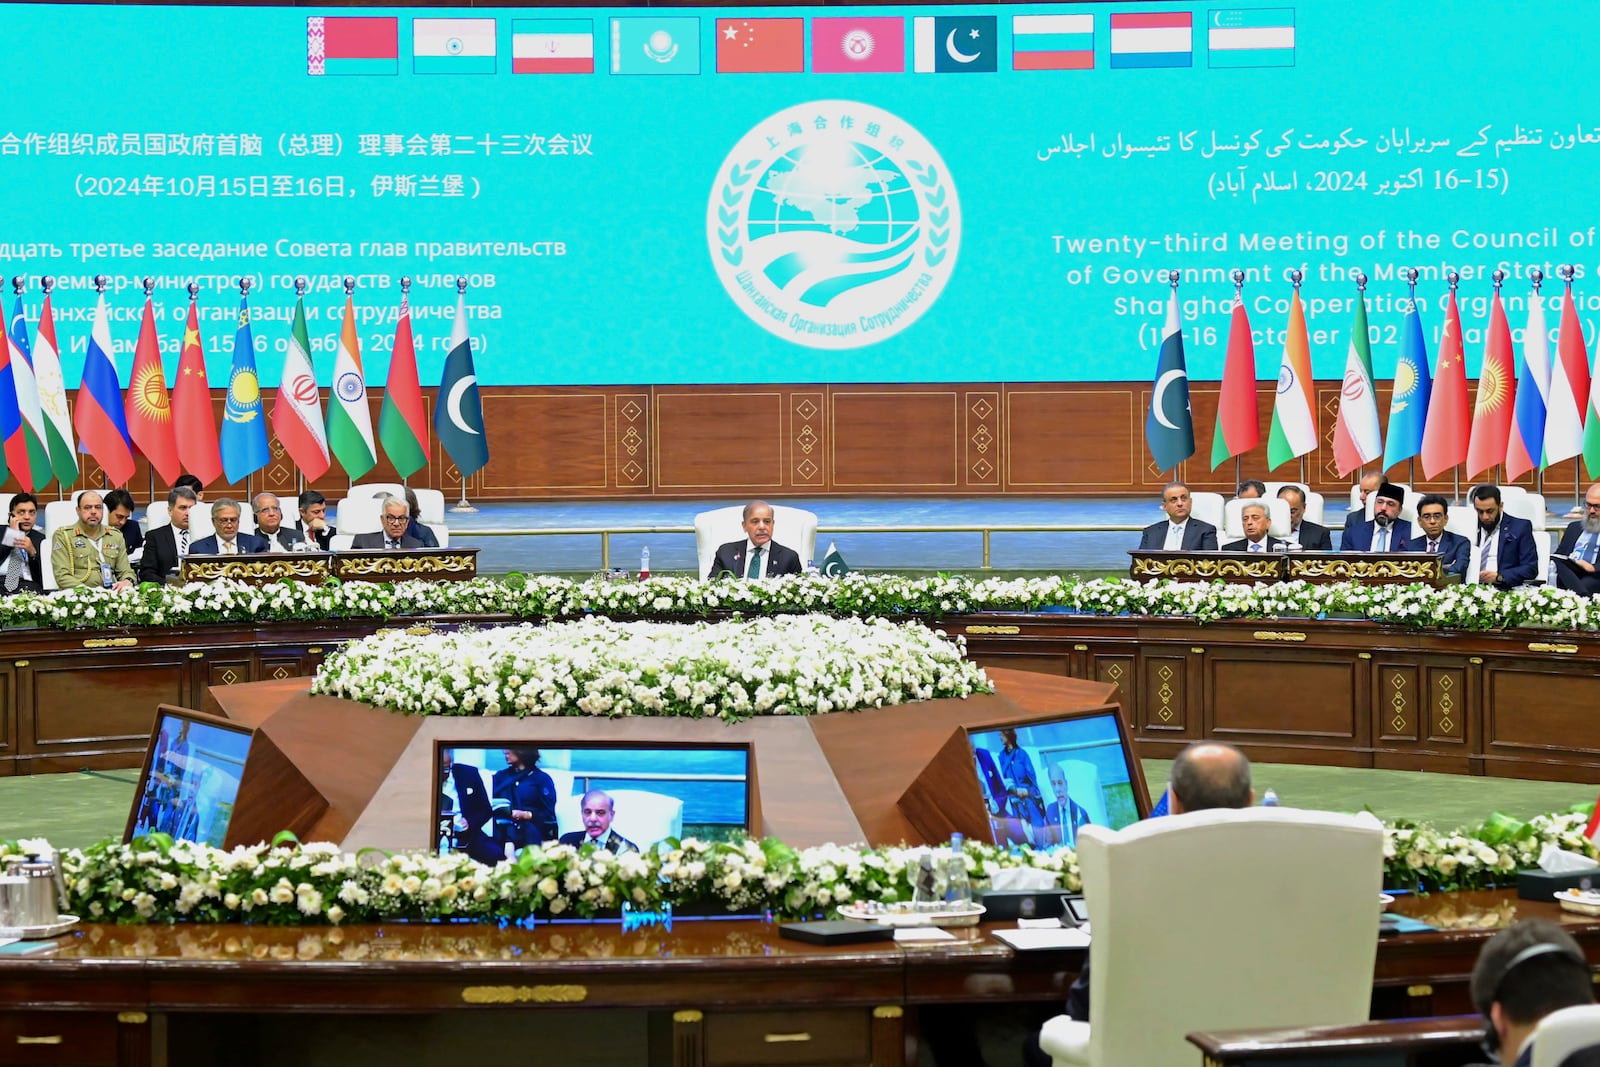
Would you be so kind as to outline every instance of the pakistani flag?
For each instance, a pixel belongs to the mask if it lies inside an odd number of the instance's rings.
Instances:
[[[442,447],[457,467],[463,480],[485,466],[488,460],[488,448],[484,432],[484,422],[466,322],[465,297],[462,291],[458,297],[450,349],[445,362],[434,415],[434,423]]]
[[[1196,449],[1190,405],[1189,389],[1175,287],[1169,298],[1165,328],[1145,428],[1147,443],[1157,467],[1163,471],[1169,471],[1194,454]]]
[[[329,449],[353,482],[376,466],[376,450],[362,367],[352,299],[348,294],[343,325],[334,368],[332,396],[329,403],[327,433]]]
[[[835,543],[830,542],[821,564],[820,570],[823,575],[830,577],[841,577],[850,573],[850,569],[837,549]]]

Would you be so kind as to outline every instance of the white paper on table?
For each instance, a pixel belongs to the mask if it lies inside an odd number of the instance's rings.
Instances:
[[[1019,951],[1084,948],[1090,944],[1090,935],[1081,929],[1061,927],[1057,929],[1003,929],[991,931],[993,935]]]
[[[954,935],[942,928],[931,926],[920,926],[918,927],[904,927],[896,928],[894,938],[895,942],[920,942],[951,941],[955,940]]]

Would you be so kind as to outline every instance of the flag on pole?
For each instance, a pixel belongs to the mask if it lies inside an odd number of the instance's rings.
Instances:
[[[332,453],[353,482],[376,465],[376,450],[367,400],[352,298],[348,293],[334,371],[332,395],[329,402],[327,439]]]
[[[466,323],[465,289],[459,291],[450,349],[443,370],[434,421],[443,449],[457,467],[463,479],[482,468],[489,459],[482,410]]]
[[[330,466],[329,450],[326,440],[324,418],[310,354],[310,346],[303,305],[303,295],[297,294],[296,308],[285,362],[271,417],[273,431],[308,483],[320,478]]]
[[[1385,470],[1417,455],[1421,450],[1431,386],[1425,338],[1413,290],[1408,311],[1402,324],[1401,344],[1393,382],[1386,434],[1387,441],[1382,464]]]
[[[1342,476],[1382,456],[1382,438],[1371,359],[1363,280],[1352,327],[1334,434],[1334,454],[1337,473]]]
[[[79,471],[75,450],[75,444],[56,337],[50,291],[54,279],[46,278],[45,295],[37,331],[33,357],[53,474],[62,487],[69,487],[76,481]]]
[[[1147,443],[1157,468],[1164,471],[1171,470],[1196,452],[1180,318],[1174,285],[1169,297],[1165,327],[1145,428]]]
[[[1228,459],[1249,451],[1260,443],[1260,430],[1256,396],[1256,373],[1252,333],[1241,294],[1233,309],[1228,347],[1226,355],[1213,442],[1212,470]]]
[[[14,308],[6,338],[9,360],[12,367],[20,417],[21,463],[11,462],[12,472],[29,492],[45,488],[53,478],[48,448],[45,424],[29,349],[27,327],[19,284],[15,297]]]
[[[429,458],[427,424],[416,358],[407,293],[403,291],[400,311],[385,390],[379,417],[378,435],[384,451],[401,477],[405,478],[426,466]]]
[[[1597,345],[1596,355],[1597,365],[1592,371],[1590,381],[1590,390],[1587,402],[1584,425],[1583,461],[1590,478],[1600,478],[1600,345]]]
[[[0,478],[7,477],[13,468],[11,440],[15,439],[20,442],[22,421],[17,399],[9,344],[0,343]],[[20,484],[30,474],[24,456],[21,468],[16,475]],[[27,485],[23,484],[24,491],[28,491]]]
[[[1474,478],[1505,460],[1512,420],[1517,377],[1512,340],[1498,282],[1495,289],[1485,347],[1485,354],[1478,384],[1466,466],[1468,478]]]
[[[255,361],[254,344],[246,293],[242,291],[221,434],[221,455],[225,479],[235,484],[265,466],[269,458],[266,423]]]
[[[1540,466],[1543,450],[1546,404],[1551,378],[1550,356],[1541,294],[1536,287],[1528,300],[1528,318],[1523,341],[1523,358],[1516,389],[1513,425],[1509,433],[1506,460],[1506,480],[1512,481]]]
[[[203,486],[210,484],[222,475],[223,466],[214,411],[207,376],[194,292],[197,287],[190,285],[191,296],[180,357],[179,370],[171,398],[175,433],[181,464],[185,471],[199,479]]]
[[[134,474],[134,460],[126,423],[121,387],[111,356],[112,349],[105,298],[102,291],[99,296],[86,353],[82,382],[78,391],[74,422],[78,434],[80,451],[96,458],[110,486],[119,486],[127,482]]]
[[[834,542],[830,542],[821,564],[820,571],[826,577],[841,577],[846,574],[850,573],[850,569],[837,549]]]
[[[1556,357],[1552,364],[1541,468],[1582,454],[1584,443],[1584,410],[1588,405],[1590,390],[1590,375],[1587,351],[1572,294],[1570,278],[1565,285]]]
[[[1299,285],[1295,284],[1278,379],[1268,447],[1268,470],[1273,469],[1314,450],[1319,439],[1308,337]]]
[[[1600,799],[1598,797],[1585,828],[1584,835],[1592,842],[1600,844]]]
[[[182,474],[170,403],[155,325],[152,301],[147,294],[127,399],[127,422],[130,439],[145,454],[160,477],[170,485]]]
[[[1448,299],[1445,322],[1428,407],[1421,452],[1425,477],[1433,478],[1467,460],[1470,431],[1468,416],[1468,391],[1464,361],[1463,333],[1455,290],[1453,286]]]

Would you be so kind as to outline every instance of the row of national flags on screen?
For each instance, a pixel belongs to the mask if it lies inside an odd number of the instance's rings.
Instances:
[[[1417,458],[1429,480],[1462,466],[1470,479],[1502,464],[1507,481],[1579,456],[1591,478],[1600,478],[1600,365],[1592,366],[1569,280],[1561,299],[1553,349],[1544,296],[1536,288],[1528,294],[1520,357],[1516,350],[1499,286],[1494,289],[1475,399],[1469,400],[1462,321],[1454,288],[1447,297],[1437,356],[1431,367],[1422,318],[1414,294],[1403,318],[1386,425],[1381,426],[1364,291],[1355,302],[1332,441],[1335,468],[1340,476],[1376,463],[1380,471]],[[1307,326],[1298,286],[1290,305],[1267,445],[1269,471],[1314,451],[1321,443]],[[1146,427],[1147,444],[1158,469],[1170,471],[1197,451],[1175,286],[1169,301]],[[1257,368],[1252,329],[1242,300],[1233,307],[1212,445],[1211,468],[1261,445],[1257,398]]]
[[[993,73],[1002,66],[1001,19],[994,14],[943,14],[926,16],[721,17],[704,21],[714,24],[714,44],[705,49],[707,68],[723,73]],[[1197,21],[1202,32],[1206,65],[1213,68],[1294,66],[1296,51],[1294,7],[1209,9],[1200,11],[1038,12],[1010,16],[1011,69],[1019,71],[1178,68],[1195,66]],[[515,74],[593,74],[598,56],[613,75],[693,75],[702,73],[703,24],[700,16],[652,15],[609,18],[510,18],[510,70]],[[315,16],[307,18],[307,70],[310,75],[397,75],[401,69],[400,18],[392,16]],[[503,43],[498,18],[412,18],[411,72],[418,74],[495,74],[500,71]]]

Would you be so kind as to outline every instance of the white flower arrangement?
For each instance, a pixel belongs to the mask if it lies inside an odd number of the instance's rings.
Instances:
[[[327,658],[316,674],[312,690],[410,714],[485,715],[693,716],[735,720],[757,715],[819,714],[991,691],[983,670],[964,658],[964,643],[917,624],[899,625],[886,620],[802,615],[711,623],[615,622],[599,616],[568,623],[423,634],[389,631],[352,642]]]

